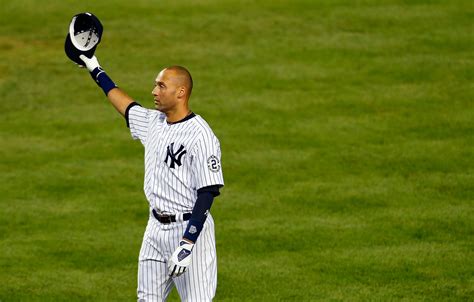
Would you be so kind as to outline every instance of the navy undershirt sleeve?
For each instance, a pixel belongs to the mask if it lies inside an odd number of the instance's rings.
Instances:
[[[223,186],[221,185],[214,185],[205,187],[202,188],[197,190],[198,194],[202,193],[203,192],[209,192],[215,197],[219,196],[220,195],[219,188]]]
[[[215,196],[219,196],[219,186],[210,186],[198,190],[198,196],[192,212],[192,214],[183,237],[195,243],[199,235],[202,230],[203,226],[213,202]]]

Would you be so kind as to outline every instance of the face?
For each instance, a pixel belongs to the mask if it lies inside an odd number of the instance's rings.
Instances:
[[[160,72],[155,80],[155,85],[152,92],[154,99],[155,108],[160,111],[165,113],[173,110],[178,104],[180,99],[181,91],[176,80],[173,76],[174,71],[169,71],[165,69]]]

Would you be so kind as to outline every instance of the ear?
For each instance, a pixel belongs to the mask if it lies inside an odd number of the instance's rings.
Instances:
[[[177,97],[179,98],[183,98],[185,96],[186,92],[185,88],[186,87],[182,86],[178,88],[177,93]]]

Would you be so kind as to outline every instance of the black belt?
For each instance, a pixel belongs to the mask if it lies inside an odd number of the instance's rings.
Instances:
[[[153,215],[160,223],[167,224],[174,222],[176,222],[176,215],[166,215],[160,214],[155,211],[155,209],[153,209],[152,212]],[[190,219],[192,214],[190,213],[184,213],[183,216],[183,221],[186,221]]]

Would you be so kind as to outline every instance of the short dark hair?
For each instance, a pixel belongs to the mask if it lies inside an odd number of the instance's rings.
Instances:
[[[184,79],[185,84],[189,90],[188,97],[190,96],[193,88],[193,81],[192,77],[190,73],[186,68],[181,66],[175,65],[176,66],[171,66],[166,68],[166,70],[170,70],[175,71],[178,75]]]

